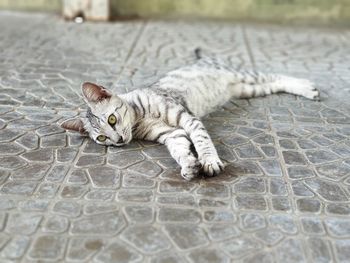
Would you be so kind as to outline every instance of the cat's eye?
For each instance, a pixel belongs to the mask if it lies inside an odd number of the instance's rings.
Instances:
[[[108,123],[112,126],[116,124],[117,120],[116,116],[113,114],[111,114],[108,118]]]
[[[106,141],[107,137],[104,135],[99,135],[97,138],[98,141],[102,142]]]

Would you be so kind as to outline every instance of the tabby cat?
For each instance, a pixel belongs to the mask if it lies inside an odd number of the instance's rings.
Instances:
[[[60,125],[65,129],[77,131],[87,135],[99,144],[121,146],[127,144],[134,138],[158,142],[165,145],[172,156],[181,167],[181,175],[187,180],[191,180],[201,171],[208,176],[218,175],[224,168],[211,139],[200,118],[211,112],[228,101],[232,98],[251,98],[281,92],[285,92],[306,97],[314,100],[319,98],[319,92],[310,81],[281,75],[259,73],[254,71],[245,71],[239,72],[217,59],[200,56],[200,50],[195,51],[198,60],[194,64],[171,71],[152,85],[123,94],[116,95],[101,86],[87,82],[82,85],[83,96],[88,106],[86,117],[66,120]],[[193,144],[195,152],[191,149]]]

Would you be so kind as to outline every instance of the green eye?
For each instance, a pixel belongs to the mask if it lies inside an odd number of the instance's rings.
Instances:
[[[107,137],[103,135],[99,135],[97,138],[98,141],[102,142],[106,141]]]
[[[114,114],[111,114],[108,118],[108,123],[111,125],[115,125],[117,121],[117,120]]]

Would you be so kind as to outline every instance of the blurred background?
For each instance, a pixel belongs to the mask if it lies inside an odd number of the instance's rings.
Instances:
[[[60,13],[64,5],[79,4],[90,2],[108,4],[109,8],[108,19],[128,18],[152,18],[177,17],[187,18],[187,17],[241,20],[295,23],[350,25],[350,0],[175,0],[91,0],[66,0],[0,0],[0,9],[12,10],[35,11],[44,11]]]

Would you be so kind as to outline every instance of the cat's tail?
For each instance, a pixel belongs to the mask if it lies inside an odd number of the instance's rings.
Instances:
[[[238,98],[250,98],[264,96],[271,94],[284,92],[287,93],[303,96],[309,99],[316,100],[320,100],[320,94],[318,90],[314,87],[314,83],[306,79],[296,78],[283,75],[273,74],[265,74],[257,72],[251,71],[247,71],[243,72],[233,72],[231,76],[233,79],[231,91],[232,91],[232,96]]]

